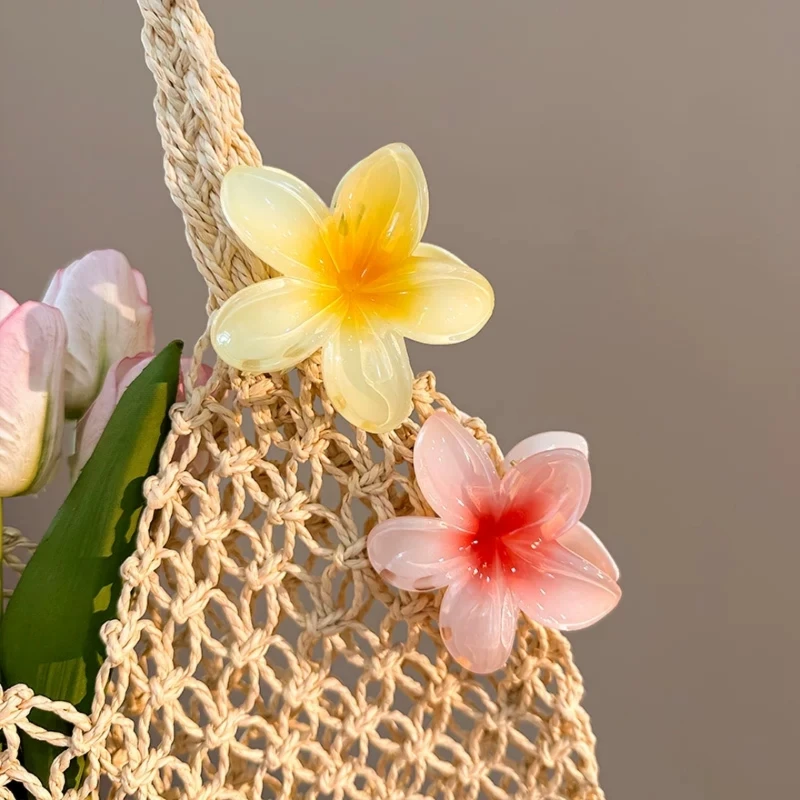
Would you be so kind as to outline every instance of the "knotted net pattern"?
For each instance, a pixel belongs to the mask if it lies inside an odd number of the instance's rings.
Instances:
[[[414,383],[414,416],[391,435],[371,436],[337,417],[322,388],[319,359],[313,356],[287,376],[244,376],[218,363],[212,381],[172,409],[172,429],[161,454],[158,474],[147,481],[135,553],[122,565],[124,583],[116,618],[102,628],[107,656],[98,676],[91,713],[83,714],[17,684],[0,693],[0,728],[7,744],[0,756],[0,797],[11,798],[10,781],[19,781],[38,800],[61,798],[307,798],[311,800],[462,800],[522,798],[601,800],[592,731],[582,704],[583,686],[565,637],[523,620],[507,669],[490,677],[477,677],[457,666],[444,649],[435,623],[439,597],[394,592],[373,573],[366,556],[365,536],[377,522],[397,514],[430,514],[414,481],[411,452],[419,425],[439,406],[459,418],[500,463],[498,446],[481,421],[461,414],[437,388],[432,373],[421,374]],[[195,0],[140,0],[146,58],[158,86],[155,107],[164,150],[166,183],[185,220],[188,244],[209,289],[209,311],[237,290],[270,274],[267,267],[239,247],[221,214],[218,191],[223,174],[236,163],[259,164],[261,158],[243,128],[238,86],[217,57],[212,33]],[[20,733],[48,741],[61,749],[45,787],[19,762]],[[49,732],[30,722],[32,709],[51,711],[74,726],[71,736]],[[82,785],[71,789],[64,774],[77,757],[85,761]],[[204,335],[194,351],[198,361],[209,343]]]

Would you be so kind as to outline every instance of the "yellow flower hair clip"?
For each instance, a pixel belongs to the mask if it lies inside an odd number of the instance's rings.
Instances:
[[[250,372],[274,372],[289,369],[322,347],[323,382],[332,404],[351,423],[370,432],[385,433],[399,426],[412,410],[412,373],[403,337],[430,344],[448,344],[466,340],[479,331],[493,313],[494,294],[487,280],[446,250],[420,242],[427,223],[429,206],[427,183],[419,161],[407,145],[395,144],[382,148],[354,166],[339,183],[330,209],[308,185],[286,172],[270,167],[235,167],[224,177],[221,195],[223,212],[232,228],[249,249],[283,276],[263,281],[237,292],[219,308],[212,325],[212,343],[219,356],[231,366]]]

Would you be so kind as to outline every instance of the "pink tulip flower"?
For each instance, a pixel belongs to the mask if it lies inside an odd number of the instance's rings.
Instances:
[[[76,427],[76,451],[70,460],[73,477],[77,475],[91,455],[116,406],[127,388],[153,359],[154,353],[145,353],[130,357],[123,358],[114,363],[108,371],[100,392]],[[191,368],[192,358],[181,358],[181,374],[178,389],[177,401],[182,401],[185,396],[184,386]],[[205,385],[213,372],[209,366],[201,364],[197,374],[196,385]]]
[[[35,493],[42,489],[52,476],[60,454],[63,428],[64,369],[67,333],[65,322],[59,310],[41,303],[27,302],[20,306],[8,293],[0,291],[0,498]]]
[[[510,656],[515,636],[519,611],[544,626],[560,630],[574,630],[593,624],[612,610],[620,599],[619,571],[605,547],[588,527],[579,521],[589,501],[591,482],[586,441],[575,433],[543,433],[519,443],[506,458],[506,473],[501,479],[486,451],[461,424],[441,410],[430,417],[420,430],[414,450],[414,467],[421,492],[438,517],[400,517],[379,523],[368,536],[368,555],[373,566],[389,584],[406,591],[426,591],[447,587],[440,607],[439,630],[447,649],[459,664],[477,673],[490,673],[502,667]]]
[[[131,266],[122,254],[112,250],[93,252],[56,273],[45,294],[44,302],[59,308],[67,321],[68,343],[65,383],[66,416],[75,420],[83,414],[98,394],[110,366],[122,358],[153,351],[155,344],[151,308],[147,301],[147,289],[143,276]]]

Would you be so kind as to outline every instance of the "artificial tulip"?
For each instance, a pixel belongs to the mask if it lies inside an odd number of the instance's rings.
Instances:
[[[20,305],[7,293],[0,291],[0,498],[36,493],[43,488],[52,475],[60,454],[63,426],[64,369],[67,331],[64,319],[58,310],[42,303],[28,302]]]
[[[68,338],[65,384],[66,416],[72,419],[79,418],[98,395],[110,366],[121,359],[152,351],[155,345],[152,321],[152,310],[147,301],[147,290],[143,276],[131,266],[121,253],[111,250],[93,252],[56,273],[44,297],[44,302],[60,309],[66,321]]]
[[[77,425],[75,453],[70,460],[73,477],[77,475],[91,455],[116,406],[126,389],[154,358],[154,353],[144,353],[136,356],[123,358],[114,363],[107,372],[101,391]],[[192,362],[191,358],[182,358],[177,397],[178,402],[185,400],[185,383],[188,377]],[[204,385],[210,377],[212,369],[208,366],[201,364],[196,379],[196,385]]]

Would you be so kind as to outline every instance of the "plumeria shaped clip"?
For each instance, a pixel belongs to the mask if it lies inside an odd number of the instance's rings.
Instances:
[[[412,373],[403,337],[434,345],[465,341],[480,330],[493,312],[494,298],[489,282],[446,250],[420,242],[428,220],[428,188],[422,169],[411,149],[400,143],[382,148],[354,166],[339,183],[330,209],[307,184],[280,169],[237,166],[224,177],[221,193],[223,211],[231,227],[248,248],[283,276],[263,281],[237,292],[221,306],[212,323],[211,338],[218,355],[231,366],[250,372],[278,372],[292,367],[322,347],[322,379],[333,407],[351,423],[372,433],[386,433],[399,426],[412,410]]]
[[[432,415],[421,428],[413,451],[417,482],[427,502],[440,517],[400,517],[379,523],[368,536],[368,554],[373,567],[389,584],[406,591],[426,591],[447,587],[440,607],[439,628],[446,647],[459,664],[477,673],[490,673],[502,667],[510,656],[516,632],[519,611],[546,627],[567,631],[588,627],[614,609],[621,595],[618,569],[609,553],[592,531],[579,521],[587,506],[591,485],[586,439],[573,433],[544,433],[528,438],[513,448],[505,460],[505,474],[501,479],[486,451],[464,427],[442,410]]]

